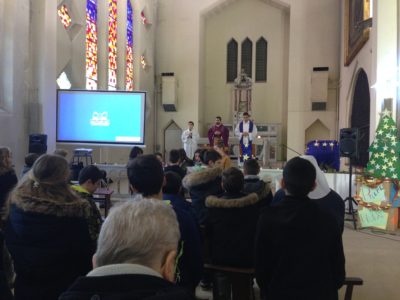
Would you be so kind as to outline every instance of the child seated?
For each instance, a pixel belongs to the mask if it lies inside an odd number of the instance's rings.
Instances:
[[[244,193],[248,194],[253,192],[257,194],[260,200],[260,206],[262,207],[270,205],[273,197],[269,183],[262,181],[258,175],[260,171],[260,167],[256,159],[249,159],[244,161],[243,169],[244,177],[244,190],[243,188]]]
[[[21,178],[31,169],[34,163],[37,159],[40,156],[36,153],[28,153],[25,157],[24,162],[25,160],[25,164],[21,172]]]

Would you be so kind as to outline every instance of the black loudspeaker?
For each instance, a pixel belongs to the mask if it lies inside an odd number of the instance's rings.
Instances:
[[[40,154],[38,155],[45,154],[47,151],[47,135],[45,134],[30,134],[29,137],[29,153],[35,153]]]
[[[359,132],[358,128],[343,128],[341,129],[340,130],[340,155],[343,157],[358,158],[358,148],[359,136]]]

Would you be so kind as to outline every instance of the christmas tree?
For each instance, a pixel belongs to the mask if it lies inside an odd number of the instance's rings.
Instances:
[[[369,148],[369,152],[371,152],[371,157],[367,165],[367,171],[373,176],[379,178],[383,178],[400,179],[400,162],[399,158],[400,150],[400,144],[397,138],[397,128],[394,121],[390,115],[390,111],[385,109],[382,113],[380,121],[376,131],[375,139]]]

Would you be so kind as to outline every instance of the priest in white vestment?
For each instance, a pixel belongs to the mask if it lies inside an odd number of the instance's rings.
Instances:
[[[191,159],[193,159],[194,155],[195,150],[196,152],[199,136],[198,132],[194,129],[194,123],[190,120],[188,123],[188,129],[184,130],[181,137],[183,145],[184,150],[185,149],[187,156]]]

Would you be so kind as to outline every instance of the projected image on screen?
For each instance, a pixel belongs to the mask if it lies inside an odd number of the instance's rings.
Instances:
[[[58,90],[57,121],[57,142],[84,143],[125,144],[144,144],[144,128],[145,102],[146,94],[143,92],[126,92],[104,91],[84,91]]]

